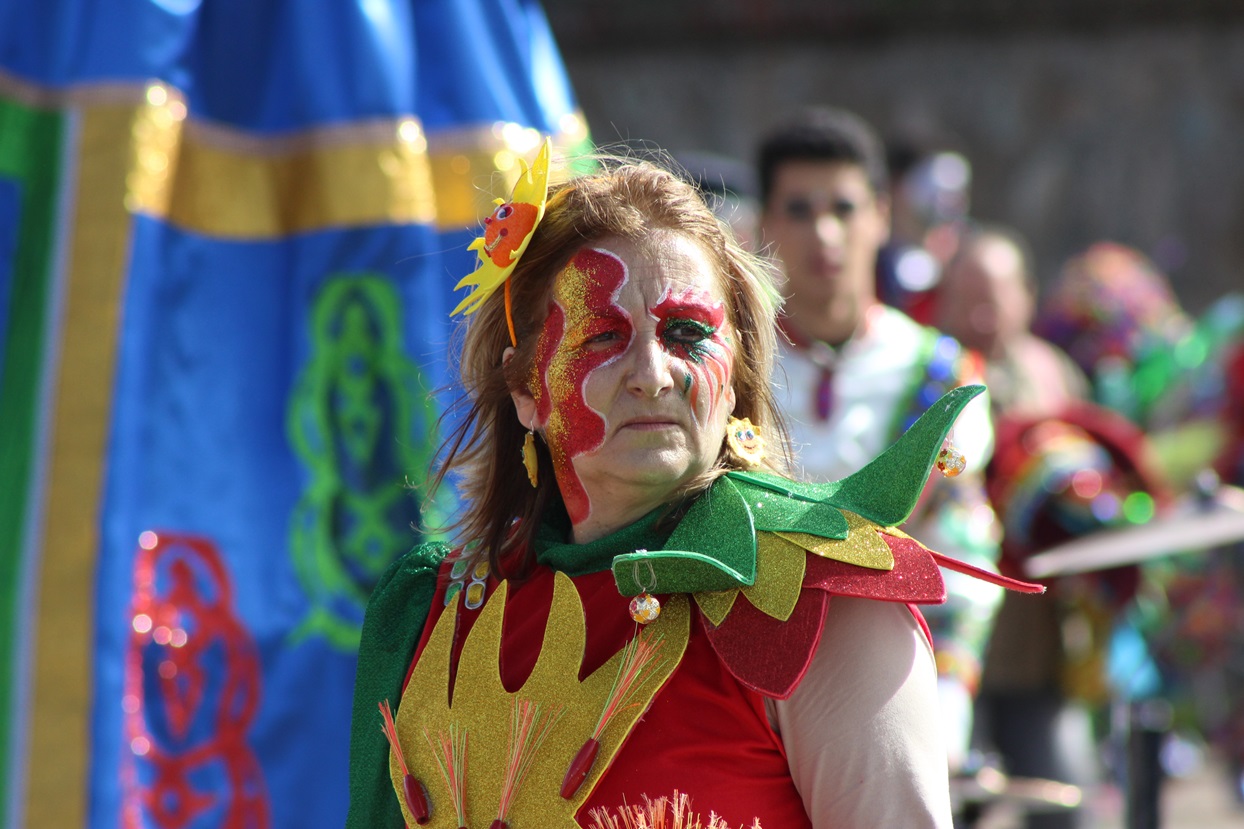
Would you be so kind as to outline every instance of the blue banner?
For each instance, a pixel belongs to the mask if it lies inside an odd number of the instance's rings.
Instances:
[[[16,178],[0,181],[0,357],[15,346],[7,296],[37,286],[46,357],[23,394],[0,395],[0,417],[46,424],[26,463],[0,464],[1,485],[30,504],[5,532],[39,587],[40,616],[1,627],[11,641],[2,671],[21,692],[5,700],[14,727],[4,730],[3,811],[6,826],[175,827],[329,827],[345,821],[349,718],[357,637],[370,587],[388,564],[452,514],[452,498],[429,499],[421,486],[429,472],[454,370],[450,356],[452,287],[474,264],[466,245],[494,197],[503,195],[545,134],[564,159],[585,148],[587,135],[541,9],[527,0],[335,0],[116,0],[0,1],[0,96],[13,131],[54,118],[65,136],[56,175],[45,176],[51,225],[21,225]],[[33,235],[47,256],[21,258],[13,240]]]

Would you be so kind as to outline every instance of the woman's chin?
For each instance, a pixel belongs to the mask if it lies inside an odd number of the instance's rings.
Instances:
[[[634,452],[611,453],[609,457],[596,458],[593,465],[602,477],[610,479],[613,483],[635,488],[650,488],[654,494],[662,493],[661,497],[672,497],[684,484],[710,468],[712,464],[711,460],[704,461],[684,451],[666,451],[648,449]],[[585,468],[584,473],[592,474]]]

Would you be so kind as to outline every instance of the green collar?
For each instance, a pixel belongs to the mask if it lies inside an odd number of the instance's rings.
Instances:
[[[608,570],[617,556],[633,553],[638,550],[659,549],[664,546],[669,536],[668,530],[662,531],[655,527],[664,509],[660,507],[634,523],[610,535],[585,544],[575,544],[566,540],[569,534],[568,527],[555,521],[547,521],[542,524],[535,540],[536,556],[539,563],[572,576],[576,576]]]
[[[766,472],[730,472],[719,478],[697,499],[671,533],[658,527],[664,508],[655,510],[626,528],[585,545],[568,543],[569,527],[564,520],[548,519],[541,527],[535,542],[538,562],[574,576],[612,569],[621,594],[633,596],[642,592],[681,593],[728,590],[755,584],[758,532],[795,532],[833,539],[846,539],[849,531],[843,509],[883,526],[901,525],[914,508],[949,429],[967,402],[985,390],[981,385],[954,389],[934,404],[904,435],[860,471],[838,481],[819,484],[798,482]]]

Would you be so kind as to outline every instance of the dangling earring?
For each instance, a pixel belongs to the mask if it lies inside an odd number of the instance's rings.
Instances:
[[[749,418],[740,419],[732,417],[727,422],[726,442],[735,455],[751,465],[756,465],[762,462],[765,455],[764,439],[760,434],[758,427],[753,426]]]
[[[952,478],[962,473],[966,467],[966,456],[953,444],[953,434],[945,439],[936,457],[935,466],[945,477]]]
[[[529,480],[533,488],[538,487],[538,458],[535,445],[534,430],[530,427],[525,437],[521,451],[522,461],[526,471]]]

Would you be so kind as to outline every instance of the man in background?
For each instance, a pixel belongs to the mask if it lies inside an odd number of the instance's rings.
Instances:
[[[758,169],[762,203],[761,242],[770,247],[784,275],[785,310],[780,322],[785,335],[774,390],[790,426],[797,470],[811,480],[834,480],[854,472],[894,440],[948,389],[981,381],[980,360],[952,339],[879,302],[874,278],[878,252],[890,235],[890,210],[883,146],[871,127],[853,113],[820,108],[803,111],[768,134],[759,148]],[[954,449],[966,459],[966,472],[932,482],[908,526],[933,548],[976,565],[994,570],[999,547],[996,520],[985,496],[981,474],[992,450],[989,405],[982,395],[965,410],[952,434]],[[1001,591],[990,584],[947,573],[948,603],[928,611],[947,722],[948,758],[954,771],[964,765],[971,725],[971,705],[979,677],[981,657]]]

